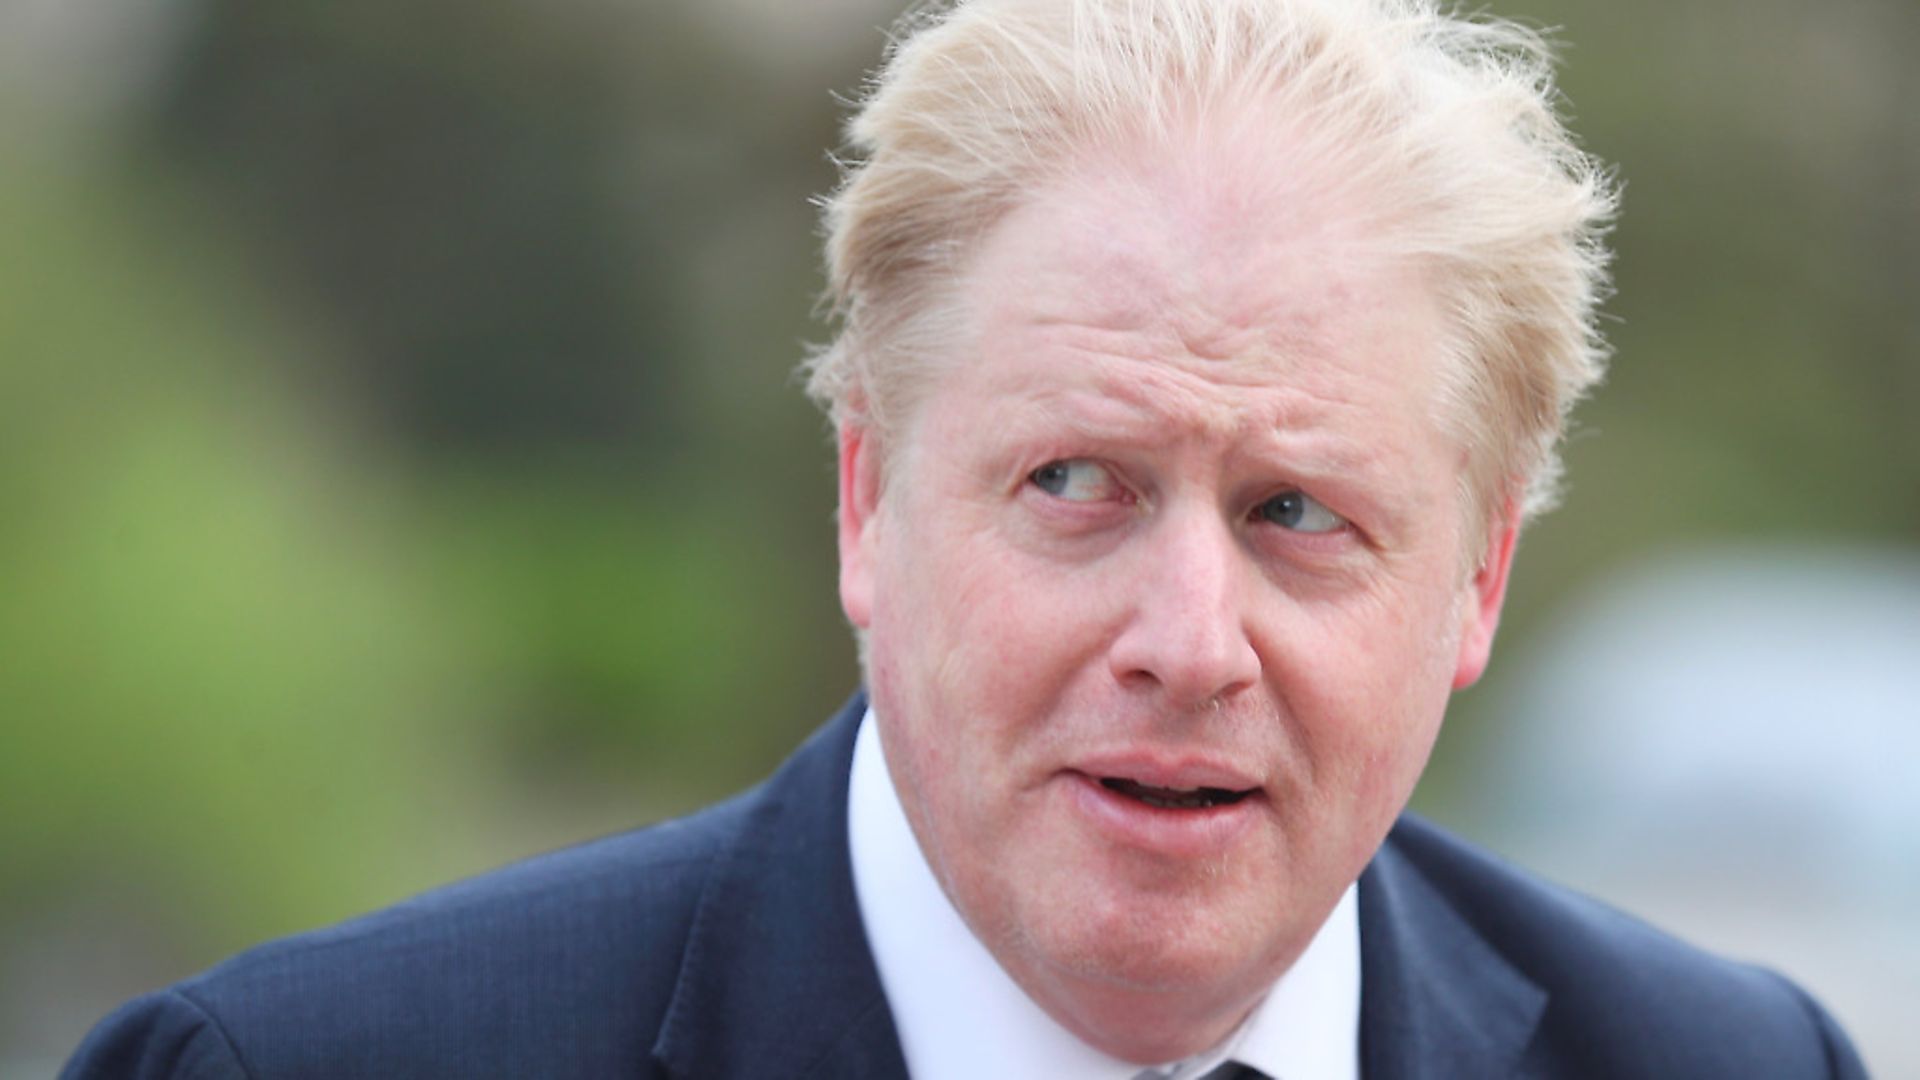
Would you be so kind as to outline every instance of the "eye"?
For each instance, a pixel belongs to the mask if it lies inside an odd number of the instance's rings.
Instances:
[[[1277,495],[1260,504],[1253,513],[1258,519],[1292,531],[1311,534],[1334,533],[1347,526],[1347,520],[1304,492],[1294,490]]]
[[[1035,486],[1050,495],[1069,501],[1090,502],[1114,498],[1122,492],[1121,486],[1106,467],[1087,459],[1068,459],[1049,462],[1030,473],[1028,479]]]

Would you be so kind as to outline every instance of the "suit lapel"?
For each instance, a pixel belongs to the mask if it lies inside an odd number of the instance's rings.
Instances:
[[[1467,1076],[1493,1078],[1513,1075],[1546,1006],[1547,994],[1499,953],[1400,851],[1391,836],[1361,878],[1359,895],[1362,953],[1361,1072],[1364,1080],[1407,1080]]]
[[[747,797],[744,820],[733,843],[719,855],[690,930],[678,983],[653,1055],[671,1071],[685,1077],[906,1077],[904,1060],[864,932],[852,881],[846,822],[848,777],[855,731],[867,704],[858,694],[831,723],[807,741],[765,784]]]
[[[904,1058],[858,913],[847,843],[847,788],[854,736],[867,703],[858,694],[829,725],[816,734],[766,783],[745,797],[738,834],[720,854],[696,912],[671,1005],[653,1054],[673,1074],[686,1077],[906,1078]],[[1359,882],[1362,959],[1361,1073],[1366,1080],[1509,1076],[1514,1072],[1545,1007],[1547,994],[1496,951],[1389,837]]]

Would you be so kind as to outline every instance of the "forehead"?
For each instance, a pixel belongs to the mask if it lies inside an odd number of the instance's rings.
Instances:
[[[1411,269],[1392,254],[1382,201],[1338,174],[1303,139],[1258,133],[1221,121],[1083,154],[1034,192],[988,239],[1003,248],[1024,234],[1054,253],[1053,269],[1098,273],[1109,280],[1108,299],[1123,304],[1182,302],[1175,313],[1191,318],[1202,313],[1242,323],[1283,327],[1312,312],[1316,291],[1305,287],[1319,281],[1335,294],[1354,277]],[[1292,310],[1273,311],[1273,299],[1293,300]]]
[[[1108,162],[1082,167],[1038,191],[1003,219],[980,244],[962,283],[962,298],[978,350],[972,361],[998,371],[1004,391],[1018,385],[1041,394],[1060,384],[1062,371],[1116,409],[1182,401],[1181,388],[1208,387],[1221,405],[1248,404],[1231,422],[1309,427],[1330,412],[1361,409],[1379,421],[1431,430],[1439,379],[1441,317],[1421,265],[1390,253],[1356,197],[1286,180],[1286,171],[1224,155],[1180,157],[1166,164]]]

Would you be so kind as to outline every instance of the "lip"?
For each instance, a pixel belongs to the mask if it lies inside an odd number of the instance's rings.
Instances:
[[[1137,767],[1103,767],[1097,772],[1069,769],[1061,774],[1072,810],[1102,839],[1121,848],[1172,860],[1203,860],[1227,855],[1241,835],[1254,826],[1268,806],[1266,792],[1234,770],[1197,764],[1144,769]],[[1180,809],[1157,807],[1103,786],[1102,777],[1124,777],[1150,786],[1180,788],[1213,787],[1252,791],[1237,802],[1200,808]]]
[[[1223,761],[1191,756],[1165,756],[1134,753],[1089,756],[1075,762],[1068,770],[1086,775],[1097,781],[1103,778],[1122,778],[1152,787],[1190,789],[1205,787],[1239,791],[1262,788],[1259,779]]]

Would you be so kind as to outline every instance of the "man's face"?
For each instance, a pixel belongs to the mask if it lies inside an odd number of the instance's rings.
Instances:
[[[974,332],[882,466],[858,427],[842,433],[842,593],[850,618],[867,631],[870,688],[895,786],[934,872],[975,933],[1030,995],[1089,1042],[1136,1061],[1184,1055],[1223,1035],[1296,957],[1383,838],[1422,770],[1451,688],[1477,677],[1494,625],[1513,531],[1500,527],[1486,568],[1464,573],[1468,514],[1459,499],[1462,458],[1435,415],[1442,323],[1425,281],[1409,266],[1360,254],[1365,241],[1320,199],[1292,211],[1251,211],[1227,189],[1181,176],[1091,174],[1033,197],[984,239],[961,291]]]

